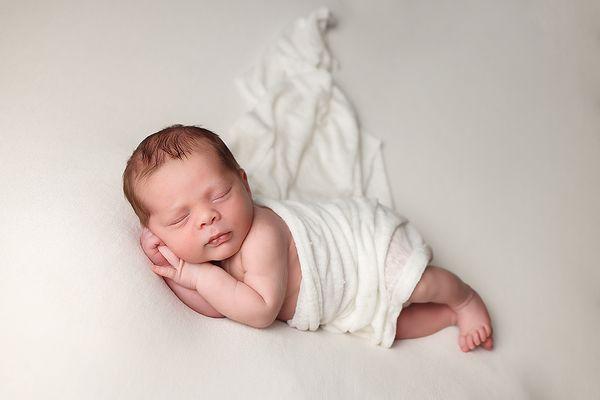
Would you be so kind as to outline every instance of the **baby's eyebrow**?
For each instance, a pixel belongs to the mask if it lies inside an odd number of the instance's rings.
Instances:
[[[179,213],[185,209],[185,207],[183,206],[179,206],[181,207],[174,208],[167,210],[165,214],[170,215],[174,215]]]

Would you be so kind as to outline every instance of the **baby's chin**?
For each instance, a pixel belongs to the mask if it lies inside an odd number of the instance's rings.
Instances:
[[[220,252],[216,252],[219,254],[214,254],[209,258],[203,256],[196,258],[191,256],[188,262],[196,264],[207,262],[219,262],[227,259],[232,257],[239,251],[239,247],[228,249],[224,249]]]

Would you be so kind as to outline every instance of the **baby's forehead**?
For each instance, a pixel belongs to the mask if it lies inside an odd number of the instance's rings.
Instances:
[[[218,164],[214,163],[205,163],[199,160],[194,160],[197,162],[187,162],[184,160],[174,160],[180,163],[177,169],[169,169],[166,163],[159,167],[149,175],[139,179],[136,184],[136,191],[143,197],[148,197],[152,198],[159,194],[165,194],[165,191],[169,192],[175,188],[178,193],[196,191],[203,188],[207,190],[220,185],[225,182],[229,182],[232,178],[236,174],[224,165],[218,159]],[[170,185],[175,178],[178,184]]]
[[[184,169],[186,174],[195,173],[202,173],[203,176],[223,176],[228,174],[229,170],[213,148],[201,151],[197,150],[189,153],[179,158],[168,158],[153,170],[148,176],[149,179],[153,176],[157,179],[162,178],[175,169],[180,173]]]

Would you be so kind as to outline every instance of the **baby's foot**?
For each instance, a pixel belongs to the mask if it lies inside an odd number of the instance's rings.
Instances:
[[[463,352],[467,352],[480,345],[490,351],[493,347],[493,343],[491,321],[486,307],[483,301],[477,292],[467,285],[470,291],[466,300],[459,305],[451,308],[457,313],[456,321],[459,329],[459,346]]]

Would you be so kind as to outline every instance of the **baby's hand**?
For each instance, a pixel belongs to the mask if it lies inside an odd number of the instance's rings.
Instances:
[[[148,228],[144,227],[140,239],[140,243],[143,250],[146,255],[150,260],[154,264],[160,266],[170,266],[169,262],[165,258],[158,250],[158,246],[165,246],[165,243],[161,241],[158,237],[151,232]]]
[[[196,284],[203,270],[207,270],[213,267],[214,265],[210,263],[193,264],[186,262],[178,257],[166,246],[159,246],[158,249],[161,254],[169,261],[170,266],[163,266],[153,265],[152,270],[159,275],[171,279],[177,284],[181,286],[192,290],[196,290]]]

